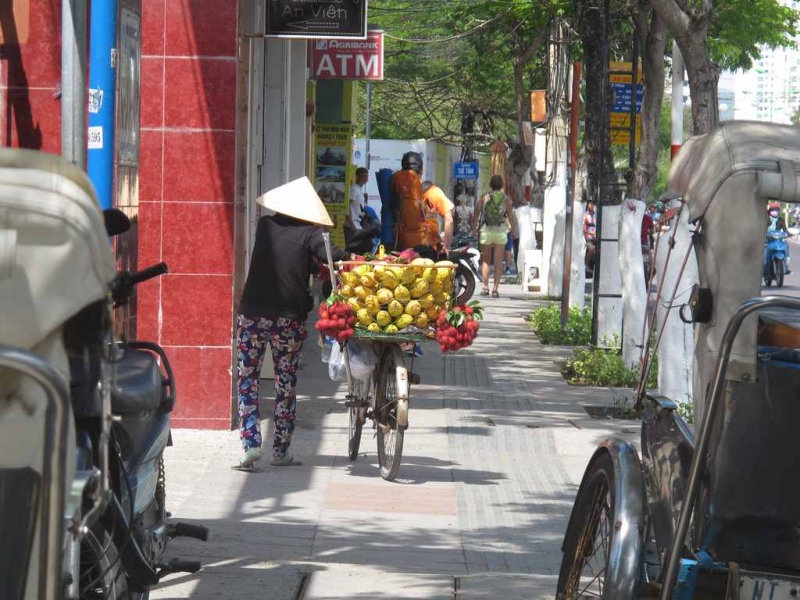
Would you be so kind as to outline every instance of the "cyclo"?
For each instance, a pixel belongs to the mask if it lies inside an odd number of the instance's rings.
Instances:
[[[609,438],[596,450],[583,476],[566,532],[556,599],[591,597],[618,600],[638,598],[683,599],[780,600],[800,597],[800,504],[797,499],[800,446],[796,441],[800,410],[800,329],[758,314],[767,309],[800,309],[800,299],[783,296],[760,297],[766,201],[800,202],[800,139],[794,127],[767,123],[730,122],[705,136],[694,137],[681,151],[670,174],[669,184],[695,227],[690,246],[696,253],[700,279],[687,304],[677,308],[673,290],[666,319],[680,316],[694,325],[693,394],[697,422],[694,430],[679,416],[674,400],[644,392],[649,356],[644,349],[642,374],[635,399],[642,410],[641,457],[629,442]]]
[[[349,274],[346,269],[371,269],[393,270],[398,273],[423,271],[432,275],[442,290],[418,294],[419,300],[408,298],[395,299],[388,288],[371,291],[362,287],[361,292],[370,292],[382,311],[392,310],[391,304],[396,302],[405,312],[396,316],[386,312],[386,317],[411,317],[407,308],[416,302],[421,311],[408,321],[417,320],[417,326],[375,325],[371,329],[355,328],[351,339],[344,343],[342,351],[348,390],[345,403],[349,413],[348,452],[350,460],[357,460],[363,427],[368,419],[372,420],[376,430],[378,459],[381,477],[389,481],[394,480],[399,472],[405,431],[408,427],[408,418],[411,383],[418,384],[421,378],[413,372],[415,346],[435,336],[433,326],[442,310],[448,309],[452,302],[455,265],[430,262],[427,267],[385,262],[382,258],[382,249],[377,261],[352,261],[333,264],[328,233],[324,235],[328,252],[328,267],[331,274],[334,291],[346,298],[351,306],[359,307],[358,299],[345,289],[352,287],[343,281]],[[365,342],[362,351],[374,356],[374,367],[360,377],[353,374],[353,342]],[[394,301],[379,300],[372,292],[384,292],[387,298],[392,297]],[[411,356],[410,366],[406,362],[407,352]],[[393,289],[398,298],[399,285]],[[422,305],[429,305],[426,315]],[[423,296],[431,296],[428,302]]]

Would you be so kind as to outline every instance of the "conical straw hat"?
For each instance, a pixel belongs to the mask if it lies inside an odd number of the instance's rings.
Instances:
[[[307,177],[302,177],[271,190],[256,199],[257,203],[272,211],[315,224],[329,227],[333,227],[333,223],[323,203],[319,197],[310,181]]]

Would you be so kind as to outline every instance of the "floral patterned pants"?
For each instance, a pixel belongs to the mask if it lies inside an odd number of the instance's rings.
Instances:
[[[273,454],[275,458],[282,458],[287,452],[295,426],[297,373],[303,345],[308,333],[302,321],[286,318],[269,318],[239,314],[237,322],[238,370],[238,407],[241,439],[245,450],[262,446],[259,405],[259,378],[268,342],[271,347],[274,366],[276,395],[275,401]]]

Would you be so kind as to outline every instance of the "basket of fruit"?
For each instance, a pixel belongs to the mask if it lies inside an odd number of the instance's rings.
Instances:
[[[418,256],[411,250],[396,255],[383,253],[358,260],[336,263],[335,287],[332,295],[320,305],[316,328],[323,334],[343,343],[351,337],[387,342],[419,342],[437,339],[443,351],[466,347],[477,334],[477,328],[472,324],[466,332],[466,323],[480,318],[481,310],[477,303],[462,307],[454,307],[452,300],[456,265],[449,261],[436,261]],[[453,335],[441,336],[440,328]]]

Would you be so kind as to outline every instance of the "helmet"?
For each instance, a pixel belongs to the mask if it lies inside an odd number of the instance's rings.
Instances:
[[[779,202],[775,201],[773,201],[768,204],[768,210],[780,210],[780,206]]]
[[[432,181],[428,180],[422,182],[422,190],[424,194],[426,192],[434,185]]]
[[[418,174],[422,173],[423,161],[421,154],[411,151],[413,152],[408,152],[403,155],[401,161],[402,170],[413,170]]]

